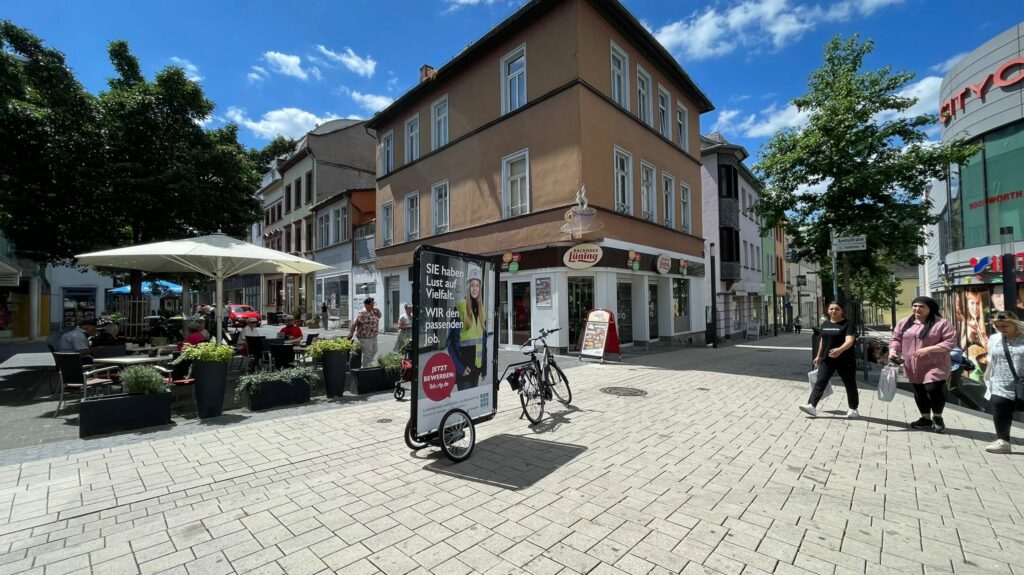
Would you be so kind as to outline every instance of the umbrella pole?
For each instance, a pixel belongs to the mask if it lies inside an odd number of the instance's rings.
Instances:
[[[216,285],[215,292],[217,326],[217,339],[216,341],[219,346],[223,341],[223,309],[222,300],[223,278],[223,270],[222,257],[217,257],[217,266],[215,280]]]

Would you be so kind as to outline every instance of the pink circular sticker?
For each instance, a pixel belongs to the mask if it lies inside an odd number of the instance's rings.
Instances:
[[[454,363],[448,354],[442,352],[434,355],[428,360],[424,368],[421,379],[422,388],[426,396],[433,401],[440,401],[446,399],[454,389],[457,377]]]

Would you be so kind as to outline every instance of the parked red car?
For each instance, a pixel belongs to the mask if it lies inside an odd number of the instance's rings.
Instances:
[[[258,327],[261,323],[261,317],[259,312],[255,310],[250,306],[246,305],[231,305],[228,318],[230,325],[237,327],[244,327],[249,318],[256,318]]]

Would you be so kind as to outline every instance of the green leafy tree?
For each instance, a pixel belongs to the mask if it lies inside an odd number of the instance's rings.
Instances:
[[[805,127],[780,131],[767,142],[755,170],[767,185],[758,209],[767,230],[782,222],[800,258],[828,267],[831,230],[840,236],[867,235],[869,250],[844,254],[845,285],[850,285],[850,268],[856,269],[861,281],[883,285],[892,263],[915,265],[923,261],[918,250],[926,241],[925,225],[937,222],[923,193],[934,179],[944,179],[949,164],[965,162],[977,148],[959,140],[940,144],[929,143],[923,129],[937,122],[937,115],[911,115],[907,112],[917,100],[898,94],[915,76],[910,72],[895,72],[887,66],[877,70],[861,70],[866,56],[873,50],[872,41],[860,42],[856,35],[846,41],[836,36],[825,47],[823,65],[810,75],[807,94],[793,100],[796,107],[809,116]]]
[[[82,87],[59,51],[44,46],[39,38],[8,21],[0,23],[0,232],[14,244],[19,256],[40,262],[65,263],[78,253],[107,245],[108,241],[99,230],[104,229],[109,198],[104,182],[104,136],[95,98]]]
[[[259,171],[265,172],[275,158],[294,152],[297,145],[297,141],[291,138],[282,135],[278,135],[269,143],[264,148],[258,149],[250,149],[248,153],[250,159]]]

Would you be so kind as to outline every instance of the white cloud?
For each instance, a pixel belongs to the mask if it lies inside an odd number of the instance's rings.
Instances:
[[[746,94],[742,94],[738,95],[730,96],[729,100],[733,102],[739,102],[744,101],[750,99],[751,96]]]
[[[885,112],[876,116],[875,121],[887,121],[899,118],[908,118],[928,114],[937,114],[939,105],[939,94],[942,78],[937,76],[927,76],[918,81],[907,86],[896,94],[901,97],[916,98],[917,102],[907,110],[901,113]]]
[[[723,109],[719,111],[716,121],[711,128],[711,132],[728,133],[736,133],[737,129],[736,120],[742,112],[740,110],[732,109]]]
[[[395,100],[387,96],[370,94],[364,94],[353,90],[350,95],[352,99],[362,107],[371,112],[376,112],[388,106]]]
[[[266,69],[259,66],[252,66],[250,72],[248,72],[247,77],[250,83],[259,83],[267,79],[269,75]]]
[[[319,117],[312,113],[296,108],[283,108],[267,112],[258,121],[248,117],[244,109],[236,107],[230,107],[225,114],[227,118],[240,126],[247,128],[258,138],[269,140],[280,134],[292,138],[299,138],[317,125],[338,117],[332,114],[328,114],[323,117]]]
[[[709,7],[701,11],[695,11],[687,18],[669,23],[654,31],[655,37],[670,51],[695,60],[713,58],[731,53],[741,45],[754,48],[767,44],[778,50],[823,22],[844,22],[856,16],[867,16],[888,5],[902,2],[902,0],[846,0],[833,4],[827,9],[791,4],[790,0],[744,0],[729,7]]]
[[[204,79],[199,73],[199,68],[186,59],[180,58],[175,56],[170,58],[172,65],[182,68],[185,72],[187,78],[192,81],[199,82]]]
[[[399,79],[395,76],[393,71],[388,71],[389,78],[387,84],[387,91],[394,93],[398,88],[399,83]]]
[[[444,0],[445,3],[449,5],[448,9],[443,12],[448,13],[456,11],[464,7],[480,5],[492,5],[496,0]]]
[[[338,53],[331,50],[322,45],[316,45],[316,48],[325,56],[331,60],[340,63],[353,72],[363,77],[370,78],[374,75],[377,62],[368,54],[365,58],[358,55],[350,48],[346,47],[344,53]]]
[[[793,103],[780,110],[775,103],[758,113],[742,117],[742,111],[734,109],[724,109],[720,111],[712,130],[727,134],[739,135],[750,138],[760,138],[770,136],[782,129],[800,127],[807,123],[810,113],[799,111]]]
[[[931,67],[930,70],[937,73],[944,74],[948,72],[960,61],[967,56],[968,52],[964,52],[955,55],[944,61]]]
[[[302,60],[300,56],[286,54],[274,51],[268,51],[263,54],[263,58],[268,64],[270,71],[304,80],[308,80],[311,75],[317,79],[321,79],[321,74],[318,68],[303,69],[302,64]]]

